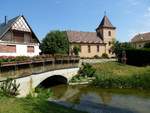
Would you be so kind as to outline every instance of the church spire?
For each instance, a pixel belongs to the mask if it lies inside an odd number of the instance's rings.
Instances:
[[[104,16],[100,24],[97,29],[103,28],[107,28],[116,29],[112,24],[106,15],[106,10],[104,13]]]

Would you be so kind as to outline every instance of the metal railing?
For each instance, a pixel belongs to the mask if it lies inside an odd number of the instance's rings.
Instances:
[[[28,76],[33,74],[37,74],[50,71],[55,70],[61,69],[72,68],[78,67],[79,63],[79,58],[73,57],[66,57],[64,58],[52,58],[40,60],[29,61],[19,62],[1,63],[0,68],[0,80],[4,80],[9,77],[10,78],[18,78]]]

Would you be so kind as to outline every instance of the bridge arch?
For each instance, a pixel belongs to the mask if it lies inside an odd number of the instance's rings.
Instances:
[[[53,75],[51,76],[47,78],[46,78],[37,85],[37,87],[47,88],[57,85],[63,84],[67,84],[68,82],[68,80],[65,76],[61,75]]]

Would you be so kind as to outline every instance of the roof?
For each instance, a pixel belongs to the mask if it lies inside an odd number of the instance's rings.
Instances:
[[[139,34],[135,36],[131,39],[131,42],[137,42],[150,41],[150,32],[147,33]]]
[[[23,17],[23,18],[31,30],[31,31],[33,35],[33,37],[34,35],[36,39],[40,44],[40,42],[35,34],[28,23],[23,15],[21,16],[16,16],[16,17],[9,20],[8,21],[5,25],[5,23],[0,24],[0,39],[4,36],[7,31],[10,30],[13,25],[19,18]]]
[[[100,24],[97,29],[102,28],[109,28],[116,29],[116,27],[114,27],[106,15],[105,15],[102,20]]]
[[[102,39],[99,37],[98,37],[96,32],[86,32],[72,31],[66,31],[67,33],[68,39],[70,43],[103,43]]]

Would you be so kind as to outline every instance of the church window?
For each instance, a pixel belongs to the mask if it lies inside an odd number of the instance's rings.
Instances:
[[[88,45],[88,53],[92,52],[91,51],[91,47],[92,46]]]
[[[108,35],[111,36],[111,31],[108,31]]]
[[[99,52],[99,45],[97,45],[97,52]]]

